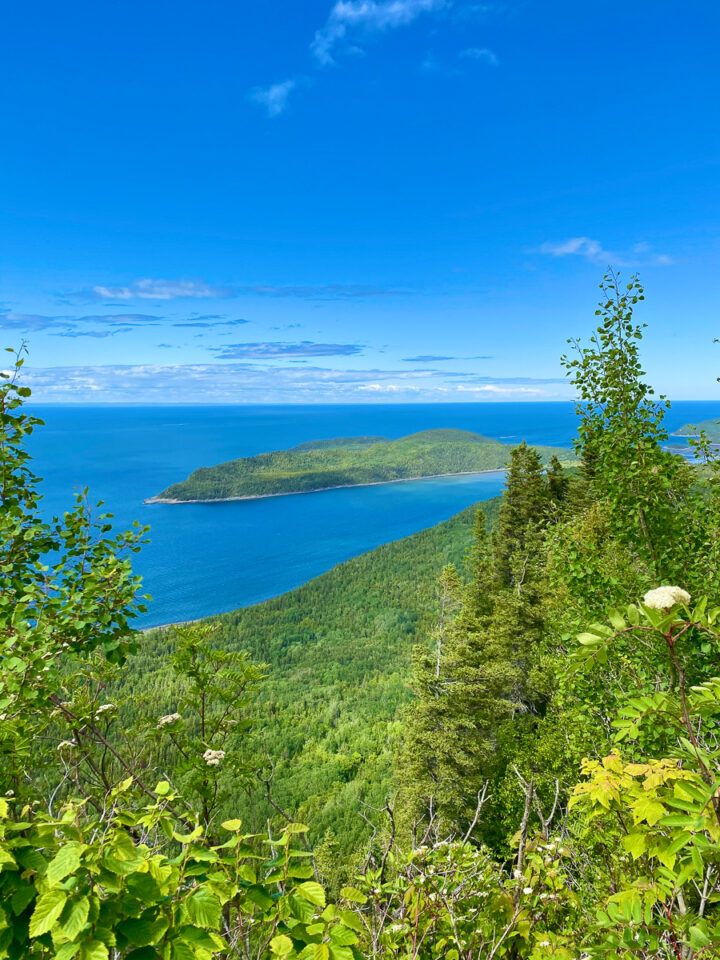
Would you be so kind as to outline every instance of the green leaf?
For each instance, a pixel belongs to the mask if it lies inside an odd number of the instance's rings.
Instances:
[[[16,888],[11,900],[12,911],[16,916],[20,915],[34,898],[36,893],[35,887],[31,883],[26,883]]]
[[[695,950],[701,950],[710,944],[711,940],[707,933],[707,931],[699,926],[695,925],[690,927],[688,932],[691,947]]]
[[[340,892],[341,897],[351,902],[356,902],[364,905],[367,901],[367,898],[359,889],[349,886],[342,888]]]
[[[645,820],[650,826],[654,826],[666,813],[665,807],[659,801],[648,798],[642,797],[635,803],[633,812],[635,823]]]
[[[62,912],[67,900],[67,893],[60,889],[52,889],[38,897],[29,925],[29,937],[38,937],[50,931]]]
[[[17,865],[15,859],[9,850],[4,847],[0,847],[0,869],[5,863],[13,867]]]
[[[96,940],[92,940],[82,943],[78,960],[109,960],[109,954],[108,947],[100,941]]]
[[[323,887],[318,883],[314,881],[307,881],[298,885],[297,892],[303,897],[311,903],[317,906],[324,907],[326,902],[325,893]]]
[[[348,927],[340,925],[335,925],[330,929],[329,936],[331,943],[340,946],[348,946],[357,943],[358,938],[355,932]]]
[[[254,885],[257,881],[255,870],[248,864],[240,864],[237,869],[237,876],[246,882]]]
[[[88,918],[90,905],[88,898],[83,896],[79,899],[71,903],[71,908],[66,920],[62,923],[62,932],[65,937],[72,941],[83,928]]]
[[[193,892],[186,902],[188,915],[191,921],[199,926],[209,928],[216,928],[220,922],[222,909],[219,900],[206,886],[199,886]]]
[[[359,932],[363,931],[363,925],[358,916],[352,910],[343,910],[340,914],[340,918],[343,925]]]
[[[638,833],[632,833],[623,838],[622,843],[623,847],[632,855],[633,859],[637,860],[647,849],[647,843],[645,835]]]
[[[150,919],[138,918],[131,918],[119,924],[117,928],[118,933],[127,939],[128,943],[134,946],[146,946],[150,945],[159,938],[155,935],[157,931],[156,927]],[[161,937],[164,930],[160,929],[159,932]]]
[[[57,949],[55,956],[55,960],[72,960],[76,955],[80,949],[81,943],[65,943]]]
[[[704,865],[703,860],[697,847],[693,845],[691,849],[691,858],[693,866],[699,878],[702,877],[704,873]]]
[[[270,947],[271,951],[275,956],[282,957],[286,956],[293,951],[294,947],[292,940],[287,935],[278,935],[273,938],[270,943]]]
[[[582,646],[596,645],[602,641],[597,635],[585,632],[578,635],[577,640]]]
[[[242,825],[242,821],[239,819],[231,819],[225,821],[221,824],[222,828],[229,831],[234,832],[238,831]]]
[[[172,946],[172,960],[196,960],[196,956],[195,952],[187,943],[180,941],[175,941]]]
[[[76,841],[72,841],[64,844],[59,850],[48,866],[45,879],[52,884],[58,883],[77,870],[80,864],[81,855],[84,849],[83,845]]]
[[[333,960],[354,960],[354,956],[350,947],[344,946],[338,946],[332,943],[330,945],[330,955]]]

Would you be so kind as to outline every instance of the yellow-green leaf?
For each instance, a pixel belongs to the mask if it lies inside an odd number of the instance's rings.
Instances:
[[[282,957],[286,956],[293,951],[293,943],[291,939],[285,935],[278,935],[273,938],[270,943],[270,947],[271,951],[275,956]]]
[[[238,831],[242,825],[242,821],[239,819],[231,819],[224,821],[221,825],[223,829],[234,832]]]
[[[314,881],[307,881],[298,885],[297,892],[304,898],[313,904],[324,908],[326,902],[324,889],[320,884]]]
[[[109,960],[109,954],[107,946],[99,940],[91,940],[83,943],[80,950],[79,960]]]
[[[80,864],[80,860],[83,849],[83,845],[76,841],[71,841],[66,843],[60,848],[55,856],[48,866],[45,878],[49,883],[58,883],[77,870]]]
[[[37,899],[33,913],[30,920],[29,929],[29,937],[38,937],[50,931],[62,912],[67,900],[67,893],[59,888],[49,890]]]
[[[65,937],[72,941],[83,928],[88,918],[90,905],[87,897],[82,897],[72,903],[70,913],[62,926],[62,932]]]

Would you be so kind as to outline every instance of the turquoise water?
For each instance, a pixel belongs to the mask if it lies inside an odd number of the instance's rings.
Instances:
[[[36,472],[44,478],[45,511],[56,514],[70,505],[73,492],[88,486],[91,500],[104,499],[120,530],[136,519],[151,526],[151,541],[133,563],[153,600],[140,625],[147,626],[195,618],[258,602],[293,588],[350,557],[444,520],[476,501],[493,497],[502,490],[503,476],[499,473],[392,484],[229,503],[144,506],[143,501],[200,466],[322,438],[369,434],[394,438],[423,429],[450,427],[473,430],[512,444],[521,441],[570,447],[575,421],[570,403],[485,403],[473,405],[206,406],[33,406],[33,410],[47,422],[30,440]],[[671,430],[687,422],[720,415],[720,403],[685,402],[672,408]]]

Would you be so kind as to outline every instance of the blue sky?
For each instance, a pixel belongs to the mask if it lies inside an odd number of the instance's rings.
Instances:
[[[4,73],[0,328],[4,344],[30,343],[28,379],[38,399],[75,401],[317,402],[539,400],[569,397],[558,360],[568,337],[590,333],[599,280],[607,265],[641,273],[647,289],[645,359],[650,379],[674,398],[720,398],[718,279],[720,272],[719,5],[711,2],[516,0],[483,3],[472,0],[268,0],[260,5],[226,0],[57,4],[42,0],[6,10],[0,69]]]

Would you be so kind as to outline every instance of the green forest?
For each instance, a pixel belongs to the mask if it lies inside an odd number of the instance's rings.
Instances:
[[[701,421],[696,424],[687,424],[675,431],[671,436],[680,437],[693,437],[702,432],[710,442],[715,443],[720,442],[720,421],[715,419]]]
[[[184,481],[171,486],[148,502],[204,500],[265,496],[286,493],[312,492],[336,487],[386,482],[458,473],[467,473],[504,469],[510,451],[507,445],[472,432],[455,429],[435,429],[421,432],[392,441],[379,437],[352,437],[308,442],[289,450],[266,453],[196,470]],[[563,461],[573,459],[572,452],[558,448],[538,448],[542,457],[548,460],[554,456]]]
[[[392,741],[399,732],[398,713],[412,698],[406,675],[413,645],[430,634],[440,608],[439,577],[447,563],[463,569],[471,543],[476,510],[471,508],[448,521],[348,561],[284,596],[212,620],[214,643],[225,649],[246,651],[256,663],[264,663],[266,678],[257,691],[257,704],[263,715],[261,746],[275,762],[274,798],[311,825],[313,839],[320,840],[330,832],[344,855],[350,854],[368,830],[357,812],[360,799],[381,806],[392,782]],[[178,699],[178,679],[169,662],[177,631],[163,628],[144,634],[139,650],[123,676],[118,695],[128,698],[129,704],[148,699],[159,713],[170,713]],[[254,797],[255,806],[243,807],[243,816],[261,827],[270,811]],[[497,514],[497,499],[481,505],[490,519]]]
[[[276,600],[197,623],[142,633],[133,626],[146,601],[131,563],[150,533],[140,525],[119,534],[84,492],[61,518],[42,517],[42,482],[33,472],[26,439],[43,425],[28,406],[21,351],[0,383],[0,441],[3,505],[0,521],[0,959],[157,960],[681,960],[720,957],[720,465],[709,432],[693,429],[691,461],[668,449],[667,399],[654,393],[641,366],[643,285],[609,273],[588,341],[571,340],[562,362],[577,399],[577,431],[572,468],[523,443],[510,450],[504,495],[426,531],[358,557]],[[386,444],[374,437],[364,456]]]

